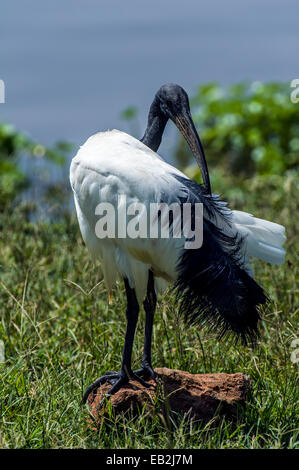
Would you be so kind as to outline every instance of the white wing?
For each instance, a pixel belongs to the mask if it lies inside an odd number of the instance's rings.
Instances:
[[[100,257],[106,283],[110,290],[118,274],[128,278],[131,286],[135,288],[139,299],[143,299],[146,292],[148,269],[152,269],[155,276],[157,289],[165,287],[166,282],[176,280],[176,266],[184,241],[180,239],[171,238],[160,239],[141,238],[135,239],[114,237],[116,238],[99,239],[95,234],[95,227],[99,218],[96,214],[96,208],[99,203],[106,202],[112,204],[116,211],[120,212],[119,195],[126,195],[127,205],[134,203],[143,203],[148,210],[150,203],[163,201],[169,204],[173,202],[180,202],[179,197],[184,195],[185,188],[176,179],[173,175],[185,176],[179,171],[161,159],[158,155],[136,139],[122,132],[115,130],[96,134],[88,139],[72,161],[70,172],[70,178],[74,195],[79,224],[83,238],[93,258]]]
[[[257,218],[252,215],[245,212],[237,211],[232,211],[232,222],[237,231],[246,238],[244,246],[248,257],[255,257],[274,264],[283,264],[285,259],[285,251],[282,247],[286,239],[284,227],[278,224],[263,219]]]

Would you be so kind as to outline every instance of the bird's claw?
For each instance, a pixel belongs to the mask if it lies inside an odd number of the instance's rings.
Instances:
[[[111,383],[113,385],[115,382],[119,377],[119,373],[112,373],[112,371],[108,371],[106,374],[99,378],[97,380],[87,387],[82,400],[85,404],[91,392],[95,393],[98,388],[102,385],[107,382]]]
[[[129,382],[129,380],[134,380],[138,382],[146,388],[154,387],[153,385],[147,382],[141,377],[132,371],[128,374],[122,371],[118,373],[110,371],[109,370],[106,374],[98,379],[87,388],[84,394],[82,399],[83,403],[86,403],[89,395],[92,391],[95,395],[96,390],[102,385],[108,381],[112,386],[107,392],[105,396],[108,397],[116,393],[121,387]],[[105,397],[104,397],[100,403],[100,408],[104,401]]]
[[[135,370],[134,373],[136,375],[140,378],[149,378],[153,379],[157,384],[157,375],[153,369],[151,365],[147,364],[142,364],[140,369]]]

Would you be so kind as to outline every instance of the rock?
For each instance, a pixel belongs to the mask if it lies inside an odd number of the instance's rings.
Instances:
[[[112,409],[115,413],[124,412],[130,410],[134,413],[139,413],[144,406],[150,411],[154,411],[158,401],[164,410],[168,409],[181,413],[189,413],[189,418],[207,420],[216,415],[224,414],[234,416],[239,406],[245,404],[246,394],[251,387],[251,382],[249,377],[241,373],[227,374],[223,373],[209,374],[192,374],[188,372],[163,368],[155,369],[158,379],[157,385],[151,379],[152,388],[148,389],[135,381],[131,381],[110,398]],[[91,393],[88,398],[89,411],[98,423],[107,411],[107,404],[99,408],[99,404],[111,385],[107,383],[100,387],[95,395]]]

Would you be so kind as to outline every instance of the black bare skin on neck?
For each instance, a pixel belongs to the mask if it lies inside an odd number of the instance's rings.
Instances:
[[[188,95],[183,89],[183,88],[176,84],[169,83],[162,86],[160,88],[156,94],[149,111],[147,128],[141,142],[142,142],[154,151],[157,151],[160,145],[163,133],[167,122],[169,118],[175,118],[173,117],[190,111]]]
[[[159,100],[156,96],[150,108],[148,119],[148,124],[144,135],[141,141],[151,149],[154,151],[157,151],[160,145],[162,137],[168,118],[161,110]]]
[[[190,148],[201,170],[205,191],[211,195],[211,188],[207,164],[203,148],[192,119],[190,109],[188,96],[184,89],[178,85],[170,83],[162,86],[158,91],[150,108],[147,128],[141,141],[151,149],[156,152],[160,145],[163,133],[167,122],[169,118],[171,119],[184,137]]]

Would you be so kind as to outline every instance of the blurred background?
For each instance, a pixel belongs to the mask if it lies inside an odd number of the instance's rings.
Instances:
[[[1,103],[1,80],[0,85],[0,341],[5,357],[0,366],[0,447],[19,448],[203,448],[299,448],[298,362],[290,360],[298,341],[298,221],[299,103],[291,102],[291,81],[299,78],[299,0],[210,0],[206,2],[198,0],[50,0],[3,0],[0,9],[0,78],[5,84],[5,103]],[[254,264],[256,278],[272,301],[262,315],[261,338],[255,351],[219,341],[205,329],[179,326],[176,296],[170,291],[159,300],[153,338],[153,364],[196,373],[241,372],[251,377],[254,391],[245,410],[232,421],[212,419],[208,424],[190,423],[184,419],[164,420],[164,411],[131,419],[111,419],[96,433],[92,431],[80,399],[84,389],[102,370],[118,370],[124,332],[125,297],[120,282],[113,291],[114,303],[110,305],[98,265],[93,265],[81,237],[74,209],[69,179],[69,165],[79,146],[94,132],[117,128],[140,138],[145,130],[149,107],[158,88],[166,82],[175,82],[184,87],[191,99],[191,111],[206,153],[213,190],[233,207],[286,226],[286,264],[275,267],[257,260]],[[173,124],[169,122],[158,153],[200,183],[201,176],[192,156]],[[141,315],[133,351],[135,365],[139,364],[142,352],[143,315]]]
[[[297,162],[299,147],[298,117],[299,107],[290,102],[290,81],[298,76],[297,60],[299,33],[298,24],[299,6],[297,0],[254,0],[245,4],[236,0],[200,2],[196,0],[188,0],[183,4],[177,0],[153,0],[149,2],[113,0],[108,1],[88,0],[40,2],[36,0],[9,0],[2,5],[0,23],[0,77],[5,83],[5,103],[0,105],[0,185],[2,204],[5,199],[10,200],[26,185],[26,191],[21,197],[40,199],[43,189],[55,188],[54,194],[58,197],[58,183],[64,182],[62,188],[65,192],[69,162],[79,146],[95,131],[117,128],[141,138],[146,125],[147,113],[155,92],[165,82],[174,82],[183,86],[192,98],[193,112],[200,135],[205,145],[210,169],[220,164],[249,175],[257,170],[261,173],[280,173],[293,168]],[[190,155],[173,126],[169,123],[159,151],[168,161],[184,168],[191,163]]]

